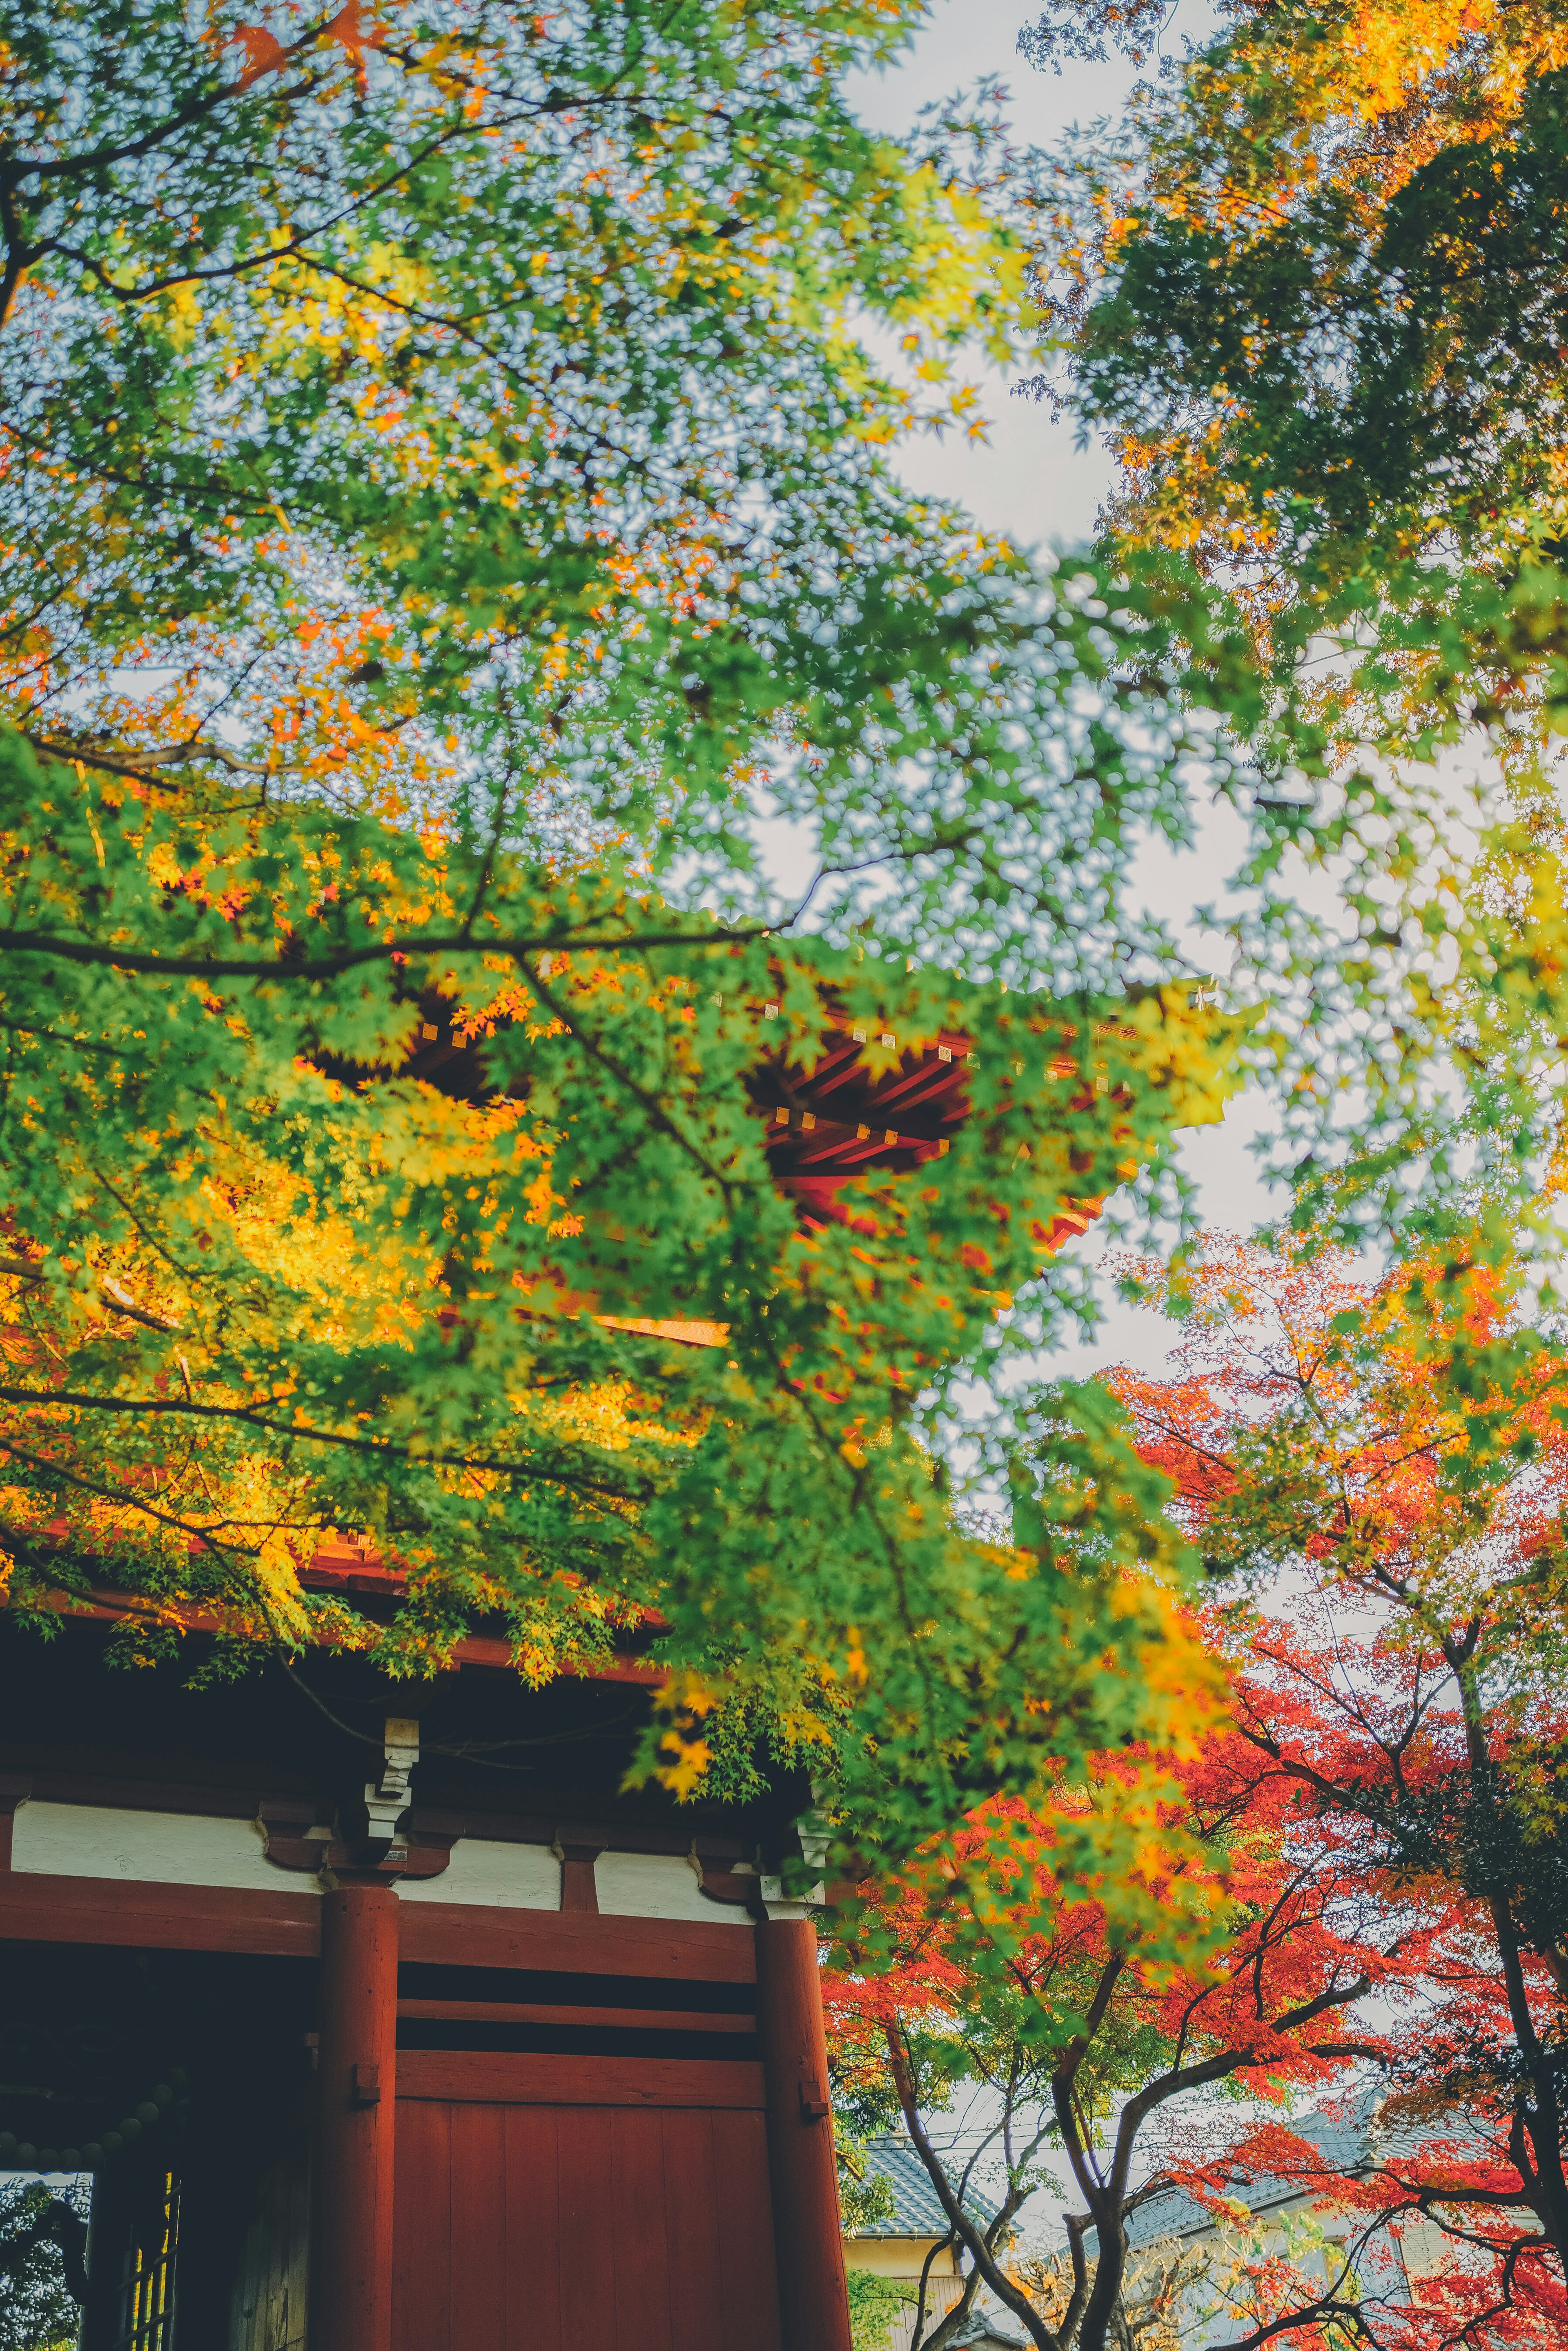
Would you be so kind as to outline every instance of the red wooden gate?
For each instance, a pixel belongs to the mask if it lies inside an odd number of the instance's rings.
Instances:
[[[764,2114],[760,2103],[716,2106],[503,2102],[486,2097],[400,2096],[397,2105],[392,2351],[779,2351],[779,2332]],[[400,2087],[415,2087],[422,2060],[403,2058]],[[583,2074],[593,2075],[605,2061],[586,2060]],[[552,2074],[572,2064],[546,2059]],[[453,2058],[440,2062],[450,2085]]]

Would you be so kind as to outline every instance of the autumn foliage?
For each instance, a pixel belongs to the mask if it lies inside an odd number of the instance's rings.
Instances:
[[[1385,2291],[1392,2246],[1408,2245],[1409,2299],[1378,2322],[1390,2343],[1426,2346],[1488,2332],[1497,2342],[1547,2343],[1562,2339],[1568,2231],[1561,2073],[1568,1968],[1568,1905],[1559,1792],[1568,1719],[1561,1696],[1564,1529],[1568,1524],[1568,1392],[1550,1330],[1532,1329],[1515,1283],[1458,1258],[1405,1265],[1381,1285],[1355,1280],[1343,1264],[1218,1246],[1161,1288],[1188,1320],[1174,1379],[1116,1376],[1145,1449],[1176,1479],[1179,1508],[1220,1585],[1217,1621],[1234,1657],[1235,1735],[1293,1796],[1310,1851],[1333,1854],[1382,1956],[1375,2073],[1384,2088],[1364,2170],[1352,2181],[1324,2183],[1322,2157],[1276,2131],[1242,2150],[1247,2162],[1326,2192],[1345,2217],[1343,2271],[1322,2297],[1323,2330]]]
[[[155,5],[27,17],[0,51],[0,1538],[10,1610],[39,1633],[89,1604],[122,1620],[118,1656],[226,1675],[314,1644],[423,1677],[482,1625],[535,1685],[635,1638],[670,1675],[637,1768],[734,1796],[785,1767],[835,1785],[846,1835],[907,1848],[1054,1756],[1164,1726],[1183,1558],[1156,1515],[1159,1484],[1113,1431],[1059,1414],[1049,1435],[1085,1557],[1071,1577],[969,1526],[940,1461],[945,1398],[1062,1311],[1040,1285],[1053,1235],[1124,1182],[1160,1187],[1179,1123],[1218,1113],[1234,1029],[1162,949],[1129,988],[1123,944],[1148,929],[1123,889],[1142,823],[1186,820],[1185,726],[1154,677],[1169,623],[1143,627],[1149,678],[1125,673],[1089,595],[1058,593],[1016,549],[901,486],[884,453],[912,425],[974,422],[954,356],[973,337],[1002,357],[1022,335],[1023,248],[988,192],[985,129],[900,143],[864,131],[842,88],[914,21],[908,7],[458,6],[188,11]],[[800,1216],[768,1166],[767,1114],[853,1041],[878,1079],[962,1050],[966,1120],[914,1173],[866,1162],[834,1216]],[[312,1562],[348,1543],[389,1571],[381,1612],[320,1588]],[[784,898],[765,853],[781,820],[818,852],[810,888]],[[860,348],[872,318],[915,358],[913,391]]]
[[[994,2130],[977,2176],[1006,2179],[1010,2198],[991,2245],[956,2219],[956,2230],[1043,2350],[1096,2351],[1128,2325],[1126,2222],[1178,2189],[1211,2213],[1216,2232],[1182,2296],[1228,2346],[1281,2339],[1326,2351],[1355,2339],[1423,2351],[1469,2339],[1545,2346],[1564,2330],[1562,2065],[1568,1923],[1560,1792],[1568,1715],[1560,1694],[1564,1513],[1568,1513],[1568,1388],[1500,1279],[1452,1259],[1368,1283],[1340,1260],[1216,1242],[1174,1275],[1138,1268],[1185,1331],[1170,1375],[1113,1374],[1143,1453],[1173,1479],[1174,1506],[1207,1567],[1207,1636],[1228,1667],[1229,1715],[1166,1753],[1144,1865],[1185,1935],[1141,1941],[1102,1910],[1078,1855],[1049,1924],[1011,1910],[987,1826],[990,1950],[976,1957],[966,1901],[945,1913],[939,1880],[962,1871],[962,1853],[872,1896],[828,1996],[845,2092],[873,2118],[896,2099],[936,2175],[945,2168],[920,2111],[944,2108],[960,2085],[986,2085]],[[1066,2255],[1031,2280],[1007,2258],[1008,2223],[1042,2174],[1066,2160]],[[1075,1801],[1086,1812],[1124,1804],[1131,1761],[1105,1756]],[[1056,1830],[1014,1805],[1009,1832],[1051,1864]],[[1249,2205],[1291,2202],[1291,2231],[1253,2225]]]

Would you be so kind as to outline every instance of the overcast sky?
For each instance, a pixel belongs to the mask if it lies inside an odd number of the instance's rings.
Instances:
[[[1079,448],[1072,427],[1058,424],[1034,402],[1012,397],[1007,381],[976,360],[967,371],[980,388],[988,427],[984,443],[923,437],[900,450],[897,468],[915,489],[959,500],[980,523],[1029,548],[1069,545],[1089,535],[1113,470],[1102,447]],[[1049,146],[1117,110],[1134,76],[1124,66],[1076,66],[1058,75],[1038,72],[1016,53],[1019,30],[1039,14],[1019,0],[935,0],[925,26],[902,63],[885,73],[855,77],[849,92],[863,121],[894,133],[909,130],[919,109],[983,79],[1005,84],[1009,93],[1009,115],[1020,139]],[[1206,1223],[1246,1231],[1284,1205],[1260,1182],[1245,1144],[1260,1121],[1244,1103],[1218,1129],[1196,1132],[1182,1144],[1183,1164],[1200,1186]],[[1095,1344],[1061,1351],[1051,1362],[1052,1371],[1084,1372],[1101,1362],[1125,1358],[1153,1369],[1164,1361],[1169,1328],[1158,1318],[1113,1309]],[[1152,886],[1166,916],[1178,917],[1215,890],[1218,856],[1163,859]],[[1207,8],[1184,0],[1164,38],[1167,52],[1179,52],[1183,32],[1199,33],[1210,20]]]
[[[901,63],[887,72],[853,77],[847,90],[863,122],[892,132],[907,131],[920,109],[982,81],[1005,85],[1009,96],[1009,118],[1022,141],[1053,147],[1078,128],[1115,114],[1135,77],[1124,64],[1069,66],[1061,75],[1035,70],[1016,50],[1019,32],[1040,15],[1019,0],[933,0],[925,27]],[[980,523],[1030,547],[1072,540],[1088,535],[1113,471],[1103,451],[1078,449],[1072,428],[1056,424],[1033,402],[1010,398],[1006,381],[977,365],[972,376],[984,389],[989,428],[986,445],[925,439],[904,450],[899,467],[914,487],[962,500]],[[1179,54],[1184,35],[1200,33],[1211,19],[1207,8],[1186,0],[1174,10],[1162,44],[1166,54]]]

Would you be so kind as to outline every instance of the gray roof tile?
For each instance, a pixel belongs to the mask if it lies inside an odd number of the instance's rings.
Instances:
[[[1349,2107],[1334,2111],[1319,2110],[1289,2123],[1295,2135],[1322,2153],[1326,2171],[1354,2177],[1367,2160],[1375,2111],[1375,2096],[1368,2092]],[[1130,2246],[1145,2246],[1161,2238],[1184,2238],[1200,2234],[1214,2227],[1213,2215],[1183,2189],[1171,2187],[1138,2207],[1126,2222]],[[1299,2199],[1303,2192],[1298,2182],[1256,2172],[1237,2180],[1236,2193],[1256,2215]],[[1092,2259],[1097,2252],[1097,2231],[1085,2231],[1085,2249]]]
[[[945,2237],[947,2232],[948,2221],[924,2165],[910,2138],[901,2134],[886,2134],[869,2140],[865,2147],[868,2172],[888,2180],[895,2210],[893,2220],[878,2221],[853,2233],[868,2239],[900,2239],[913,2237]],[[967,2212],[983,2225],[994,2218],[999,2207],[972,2186],[964,2200]]]

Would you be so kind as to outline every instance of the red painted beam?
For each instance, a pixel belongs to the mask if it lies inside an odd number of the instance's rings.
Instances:
[[[698,2010],[627,2008],[538,2003],[407,1998],[399,2000],[397,2012],[400,2018],[522,2024],[542,2023],[591,2027],[753,2034],[757,2029],[754,2016]]]
[[[294,1893],[280,1877],[279,1892],[11,1872],[0,1875],[0,1940],[10,1939],[249,1953],[315,1959],[319,1949],[322,1904],[319,1897]]]
[[[480,1967],[748,1983],[756,1979],[754,1937],[737,1926],[651,1920],[614,1915],[460,1906],[423,1898],[408,1903],[402,1920],[402,1957],[406,1960],[462,1963]]]
[[[403,2051],[400,2056],[398,2085],[402,2100],[542,2105],[761,2110],[766,2100],[762,2066],[745,2061],[587,2057],[538,2053]],[[819,2351],[840,2351],[836,2337],[823,2337]],[[849,2351],[847,2331],[841,2351]]]
[[[278,1892],[8,1872],[0,1874],[0,1940],[53,1941],[316,1958],[320,1949],[324,1897],[295,1892],[280,1872]],[[753,1938],[735,1926],[448,1904],[422,1898],[408,1905],[402,1917],[402,1954],[404,1959],[508,1969],[669,1978],[675,1980],[751,1983],[757,1972]]]

